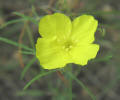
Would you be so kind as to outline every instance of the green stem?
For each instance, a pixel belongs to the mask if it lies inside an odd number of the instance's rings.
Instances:
[[[30,42],[33,49],[35,49],[34,39],[33,38],[32,33],[30,29],[29,25],[27,25],[27,31]]]
[[[70,99],[68,100],[72,100],[72,79],[73,78],[69,77],[69,93]],[[72,65],[70,65],[69,68],[71,70],[69,70],[72,74]]]
[[[90,89],[85,86],[82,82],[81,80],[80,82],[80,80],[76,78],[77,77],[72,74],[73,73],[68,72],[68,75],[79,84],[82,88],[86,90],[89,95],[92,99],[92,100],[96,100],[96,96],[90,91]]]
[[[68,79],[69,85],[67,90],[68,94],[69,100],[72,100],[72,96],[73,98],[72,93],[72,78],[68,76]],[[72,73],[72,64],[69,64],[66,68],[66,72],[68,72]]]

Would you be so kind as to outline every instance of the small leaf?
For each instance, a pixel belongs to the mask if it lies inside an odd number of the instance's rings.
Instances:
[[[35,18],[28,16],[25,15],[18,12],[14,12],[13,14],[17,15],[23,18],[32,22],[33,22],[33,23],[38,25],[38,23],[35,19]]]
[[[31,51],[32,51],[34,50],[22,44],[20,44],[11,40],[8,39],[3,37],[0,37],[0,41],[10,44],[15,46],[19,46],[24,49]]]
[[[24,51],[20,51],[20,53],[27,55],[35,55],[35,52]]]
[[[52,73],[56,71],[57,70],[51,70],[53,71],[45,72],[39,74],[30,81],[25,85],[24,90],[25,90],[34,82],[40,78],[47,75]]]
[[[24,68],[21,74],[21,79],[23,79],[25,75],[25,74],[27,71],[36,60],[36,58],[33,58]]]
[[[95,58],[97,59],[92,60],[92,62],[102,62],[102,61],[106,62],[110,60],[113,56],[113,54],[107,54],[106,56],[99,58]]]
[[[73,73],[67,72],[70,77],[74,80],[81,86],[82,86],[83,90],[84,88],[93,100],[96,100],[96,98],[93,93],[89,90],[90,89],[86,87],[80,80],[76,78],[77,77],[72,74]]]
[[[12,24],[24,21],[24,19],[14,19],[16,20],[11,20],[1,25],[0,29],[1,29],[11,24]]]

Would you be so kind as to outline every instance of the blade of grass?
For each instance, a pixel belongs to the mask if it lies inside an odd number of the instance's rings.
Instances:
[[[33,22],[33,23],[38,25],[38,23],[35,19],[35,18],[28,16],[25,15],[18,12],[13,12],[13,14],[14,14],[21,17],[30,21]]]
[[[68,80],[69,84],[68,85],[67,92],[69,100],[72,100],[73,96],[72,91],[72,84],[73,78],[72,78],[67,75],[68,76]],[[66,72],[68,72],[72,73],[72,64],[68,64],[66,68],[65,67]]]
[[[70,76],[69,81],[69,93],[70,99],[68,100],[72,100],[73,97],[72,94],[73,96],[72,91],[72,78]],[[72,66],[68,67],[71,69],[69,70],[72,74]]]
[[[23,51],[21,51],[22,54],[29,55],[35,55],[35,52]]]
[[[21,74],[20,80],[21,79],[22,80],[24,78],[25,74],[27,71],[32,65],[36,60],[36,58],[33,58],[24,68]]]
[[[39,74],[26,84],[24,88],[22,89],[25,90],[26,90],[31,84],[37,80],[42,77],[50,74],[56,71],[57,70],[51,70],[53,71],[45,72]]]
[[[74,80],[81,86],[82,86],[82,88],[86,90],[89,95],[92,99],[92,100],[96,100],[96,96],[94,96],[94,94],[89,90],[90,89],[86,87],[81,81],[76,78],[77,77],[72,74],[73,73],[67,72],[70,77]]]
[[[33,14],[37,17],[39,17],[39,15],[38,15],[34,6],[33,4],[32,6],[32,10]]]
[[[16,46],[21,46],[21,48],[31,51],[32,51],[34,50],[22,44],[20,44],[16,42],[3,37],[0,37],[0,41],[10,44]]]
[[[1,29],[11,24],[12,24],[24,21],[24,19],[20,18],[22,19],[19,19],[11,20],[7,22],[2,25],[1,25],[0,29]]]
[[[28,24],[26,27],[28,35],[32,48],[35,49],[34,39],[33,38],[31,30]]]
[[[102,62],[102,61],[106,62],[112,59],[113,55],[111,54],[107,54],[106,56],[92,60],[91,63],[94,62]]]

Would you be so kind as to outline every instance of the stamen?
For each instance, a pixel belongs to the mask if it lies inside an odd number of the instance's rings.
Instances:
[[[66,50],[64,51],[70,51],[73,46],[72,42],[65,42],[64,47],[62,47]]]

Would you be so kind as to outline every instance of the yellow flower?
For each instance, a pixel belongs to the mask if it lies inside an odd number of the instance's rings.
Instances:
[[[38,38],[36,46],[36,55],[44,69],[53,69],[65,67],[65,65],[69,63],[73,63],[82,65],[86,65],[88,61],[89,60],[95,58],[97,53],[99,49],[99,45],[95,44],[91,44],[94,42],[95,38],[94,39],[94,34],[97,28],[98,22],[99,21],[95,20],[93,16],[89,15],[83,15],[78,17],[71,22],[71,21],[68,17],[63,14],[59,13],[54,13],[56,14],[48,15],[47,15],[40,20],[39,27],[39,33],[41,34],[42,38]]]

